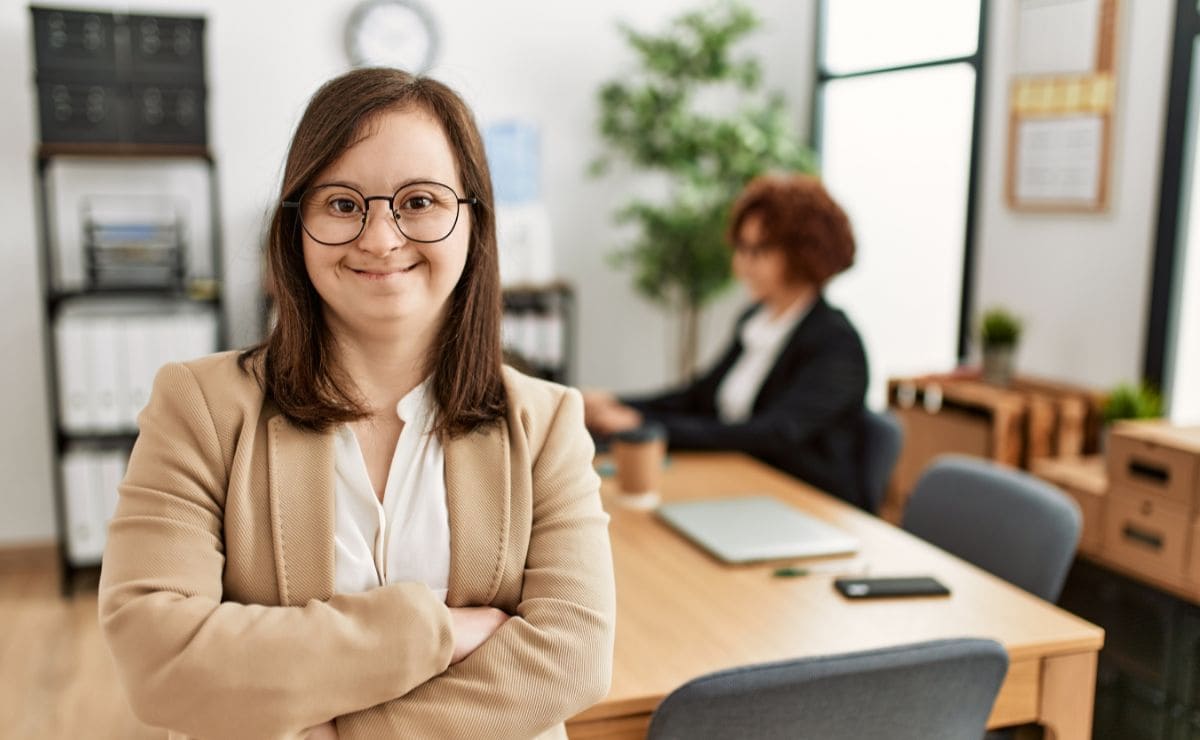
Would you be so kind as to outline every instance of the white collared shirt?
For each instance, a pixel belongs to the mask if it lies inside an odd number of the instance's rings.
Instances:
[[[399,401],[395,411],[404,423],[389,470],[382,504],[374,491],[357,437],[347,424],[335,431],[335,593],[355,593],[396,582],[422,582],[444,601],[447,592],[450,562],[450,535],[445,482],[443,449],[436,435],[431,434],[434,412],[428,378]]]
[[[766,306],[762,306],[743,323],[740,333],[742,352],[718,386],[715,401],[719,420],[728,424],[744,422],[751,417],[754,402],[766,378],[793,331],[809,312],[814,302],[801,298],[777,317],[771,317]]]

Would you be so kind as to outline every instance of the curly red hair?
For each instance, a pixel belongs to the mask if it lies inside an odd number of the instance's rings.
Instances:
[[[816,177],[795,173],[760,175],[747,184],[733,206],[726,237],[732,247],[738,247],[738,235],[745,220],[752,215],[760,217],[764,243],[754,246],[783,249],[790,275],[793,280],[805,280],[822,287],[830,278],[850,267],[854,263],[855,243],[849,219]]]

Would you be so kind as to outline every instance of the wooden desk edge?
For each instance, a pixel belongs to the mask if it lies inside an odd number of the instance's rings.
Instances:
[[[1090,652],[1099,652],[1103,647],[1105,640],[1105,633],[1103,629],[1089,623],[1091,635],[1059,643],[1048,648],[1043,645],[1036,644],[1008,649],[1010,662],[1015,662],[1039,658],[1046,658]]]
[[[1042,663],[1052,659],[1098,653],[1104,643],[1104,630],[1093,626],[1093,634],[1086,638],[1081,638],[1060,644],[1051,649],[1036,645],[1009,649],[1010,666],[1034,662]],[[653,712],[664,697],[637,697],[610,702],[603,700],[571,718],[568,724],[577,724],[649,714]]]
[[[568,720],[568,724],[589,722],[652,713],[664,698],[640,697],[609,703],[605,699]]]
[[[1045,723],[1059,731],[1066,731],[1065,737],[1086,737],[1092,724],[1090,716],[1083,718],[1083,708],[1094,703],[1094,677],[1098,654],[1096,648],[1013,659],[988,719],[988,729],[995,729],[1033,722]],[[639,699],[623,701],[609,706],[597,705],[568,720],[567,726],[571,740],[588,740],[595,738],[622,740],[644,737],[659,700]]]

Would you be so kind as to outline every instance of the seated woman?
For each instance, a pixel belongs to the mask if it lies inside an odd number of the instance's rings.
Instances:
[[[855,245],[848,218],[816,178],[796,174],[759,176],[748,185],[733,206],[728,237],[733,249],[732,270],[756,303],[739,318],[732,341],[715,366],[686,387],[661,395],[621,399],[604,392],[585,393],[586,422],[593,432],[603,436],[639,426],[646,418],[666,425],[670,447],[677,450],[732,450],[744,452],[830,493],[865,508],[867,504],[859,470],[861,448],[863,401],[868,377],[866,357],[858,333],[844,314],[824,301],[822,291],[827,281],[853,264]]]

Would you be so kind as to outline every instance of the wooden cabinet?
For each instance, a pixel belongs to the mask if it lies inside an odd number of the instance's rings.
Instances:
[[[1077,457],[1096,450],[1102,394],[1077,386],[1027,377],[1016,378],[1009,386],[1001,387],[984,382],[977,371],[968,369],[947,374],[937,374],[891,379],[888,386],[889,407],[905,430],[905,439],[882,512],[884,518],[898,522],[910,492],[924,469],[937,455],[954,453],[981,457],[1016,467],[1025,467],[1030,460],[1048,457]]]
[[[1035,460],[1030,467],[1035,473],[1093,507],[1084,509],[1084,533],[1080,547],[1081,554],[1067,580],[1059,605],[1105,628],[1107,637],[1099,660],[1095,715],[1096,738],[1123,740],[1142,737],[1169,740],[1200,737],[1200,554],[1200,428],[1178,428],[1159,422],[1126,422],[1115,427],[1109,436],[1107,457]],[[1095,509],[1104,532],[1098,544],[1094,538]]]
[[[1171,503],[1143,496],[1121,496],[1111,495],[1107,503],[1105,536],[1101,552],[1104,558],[1121,564],[1126,568],[1140,574],[1183,584],[1186,553],[1191,532],[1189,519],[1184,508]]]
[[[1067,458],[1039,458],[1031,461],[1030,468],[1033,473],[1059,487],[1077,503],[1082,515],[1082,530],[1078,549],[1085,554],[1097,554],[1103,546],[1105,529],[1106,499],[1108,483],[1104,457],[1097,455],[1085,457]]]
[[[1031,468],[1034,473],[1065,491],[1079,503],[1085,519],[1079,550],[1093,560],[1116,571],[1193,602],[1200,603],[1200,427],[1176,427],[1160,422],[1125,422],[1116,426],[1109,436],[1107,460],[1101,456],[1033,460]]]
[[[1186,510],[1189,515],[1195,510],[1198,487],[1200,487],[1200,427],[1183,428],[1155,422],[1126,422],[1117,425],[1110,434],[1108,456],[1109,476],[1114,492],[1121,495],[1142,496],[1155,500],[1169,501]]]

